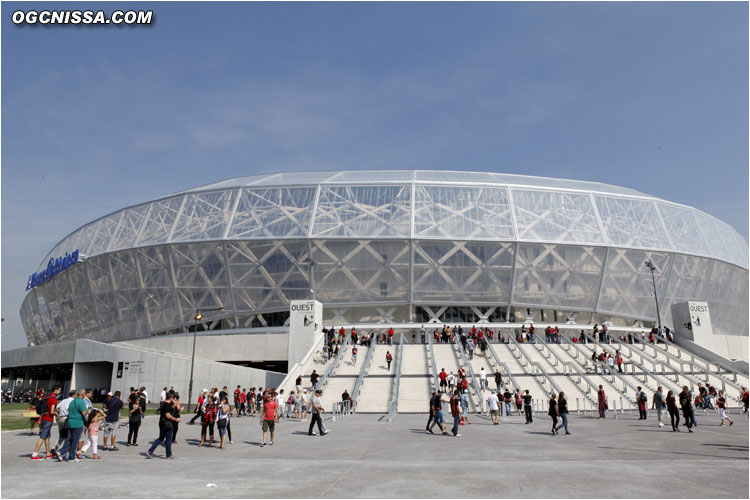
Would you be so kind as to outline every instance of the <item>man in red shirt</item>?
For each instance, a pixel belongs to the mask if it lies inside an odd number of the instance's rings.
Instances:
[[[389,328],[388,333],[388,344],[391,345],[392,345],[394,332],[393,328]]]
[[[263,412],[263,418],[262,422],[263,440],[261,447],[265,447],[267,443],[266,437],[269,430],[270,432],[270,445],[273,445],[275,422],[278,416],[278,406],[275,398],[268,395],[264,395]]]
[[[239,413],[240,395],[241,392],[240,385],[238,385],[234,392],[234,402],[235,410]]]
[[[237,416],[246,415],[246,406],[247,394],[245,389],[243,387],[243,389],[240,393],[240,402],[239,411]]]
[[[50,451],[50,435],[52,426],[58,413],[56,408],[58,403],[57,398],[61,390],[61,386],[55,385],[53,390],[43,401],[46,405],[46,411],[42,413],[39,420],[40,432],[40,436],[31,457],[32,460],[44,460],[44,458],[37,456],[43,442],[46,450],[46,458],[54,458]]]
[[[447,386],[447,373],[446,373],[444,368],[442,368],[440,373],[438,374],[440,381],[440,389],[444,391],[446,386]]]

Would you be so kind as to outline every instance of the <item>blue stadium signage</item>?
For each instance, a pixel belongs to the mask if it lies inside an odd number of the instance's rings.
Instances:
[[[50,282],[53,277],[75,264],[79,262],[79,250],[76,250],[71,254],[66,253],[64,257],[51,258],[46,269],[39,273],[35,273],[29,276],[26,289],[27,291],[41,284]]]

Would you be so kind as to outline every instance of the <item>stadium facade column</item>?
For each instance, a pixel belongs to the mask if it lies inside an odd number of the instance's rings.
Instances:
[[[315,344],[319,341],[322,336],[322,327],[323,307],[320,302],[313,300],[297,300],[290,303],[290,316],[288,344],[288,364],[289,368],[300,362]]]

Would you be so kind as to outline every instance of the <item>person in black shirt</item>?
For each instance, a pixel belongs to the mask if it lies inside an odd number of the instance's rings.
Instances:
[[[557,434],[557,430],[556,428],[558,420],[557,402],[555,393],[552,393],[550,397],[549,404],[549,409],[548,414],[552,419],[553,423],[552,424],[552,429],[551,431],[553,435]]]
[[[526,420],[526,424],[529,424],[533,422],[532,409],[532,403],[533,399],[529,392],[528,388],[522,398],[524,405],[524,409]]]
[[[432,410],[434,415],[434,420],[431,427],[428,427],[428,431],[432,434],[432,428],[436,424],[438,424],[443,434],[447,434],[444,425],[444,420],[442,412],[442,392],[439,392],[431,401]]]
[[[568,430],[568,415],[567,400],[564,394],[565,393],[561,391],[557,399],[557,410],[559,415],[563,422],[557,426],[555,430],[557,432],[561,428],[565,427],[565,434],[570,436],[570,432]]]
[[[172,455],[171,447],[172,443],[173,423],[179,422],[179,417],[174,417],[174,412],[173,399],[174,393],[170,391],[167,395],[166,400],[160,405],[160,414],[159,427],[160,431],[158,439],[154,441],[151,447],[146,453],[148,458],[152,458],[156,448],[164,441],[166,448],[166,457],[171,459]]]
[[[316,371],[317,370],[313,370],[312,374],[310,376],[310,380],[312,387],[313,390],[317,389],[318,379],[319,381],[319,376]]]
[[[432,431],[430,427],[430,423],[434,420],[433,401],[437,393],[433,392],[432,391],[432,395],[430,399],[429,408],[429,416],[428,421],[426,425],[426,431],[432,433]]]
[[[129,416],[128,420],[129,424],[129,428],[127,446],[138,446],[137,443],[138,431],[141,424],[141,419],[143,413],[140,404],[140,397],[136,394],[130,397],[129,408]]]

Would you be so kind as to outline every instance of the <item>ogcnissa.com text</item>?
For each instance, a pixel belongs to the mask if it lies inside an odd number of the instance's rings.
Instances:
[[[13,12],[11,18],[13,23],[17,25],[27,24],[31,25],[38,24],[74,24],[94,25],[111,24],[144,25],[151,24],[153,20],[153,11],[137,11],[131,10],[125,11],[115,10],[109,15],[103,11],[79,10],[44,10],[40,11],[30,10],[26,11],[18,10]]]

